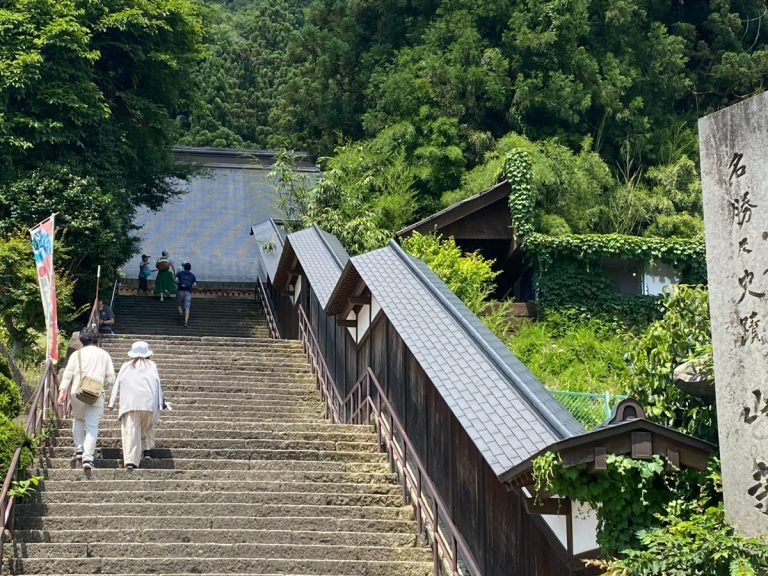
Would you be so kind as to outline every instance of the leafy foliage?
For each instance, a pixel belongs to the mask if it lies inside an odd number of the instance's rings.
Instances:
[[[413,193],[414,171],[406,165],[401,149],[392,149],[378,142],[367,145],[339,147],[336,157],[328,159],[321,179],[313,184],[296,171],[289,154],[284,153],[279,156],[270,174],[278,189],[281,207],[285,218],[301,227],[316,223],[325,230],[336,235],[350,253],[355,254],[378,248],[386,244],[396,231],[412,218],[414,211]]]
[[[120,265],[133,252],[135,239],[131,235],[134,210],[139,204],[155,209],[176,192],[168,177],[185,175],[185,170],[174,165],[169,151],[177,136],[174,117],[190,93],[189,73],[198,51],[200,27],[194,4],[189,0],[107,0],[100,2],[81,0],[46,1],[10,0],[0,12],[0,202],[0,233],[5,235],[26,229],[57,211],[62,241],[69,247],[67,265],[85,274],[100,264],[108,271]]]
[[[667,514],[660,516],[661,526],[639,531],[638,536],[640,546],[635,549],[625,549],[621,558],[588,562],[600,568],[606,576],[628,576],[632,575],[655,576],[688,576],[698,574],[712,576],[758,576],[768,572],[768,537],[747,538],[733,533],[733,529],[725,523],[722,505],[709,507],[692,515],[679,513],[685,510],[685,503],[675,502]]]
[[[0,477],[5,478],[14,453],[18,447],[22,447],[19,463],[19,469],[23,470],[29,467],[33,460],[35,452],[35,448],[32,438],[26,435],[21,425],[13,421],[4,414],[0,414]]]
[[[518,326],[514,334],[505,340],[509,348],[548,388],[570,391],[623,393],[629,373],[623,359],[630,336],[622,330],[617,330],[614,324],[595,318],[580,318],[570,319],[567,312],[553,312],[545,318],[536,322],[527,321]]]
[[[456,244],[454,238],[443,239],[438,235],[425,235],[415,232],[400,241],[404,250],[425,262],[430,268],[473,312],[478,313],[487,306],[486,300],[493,290],[493,280],[499,274],[492,269],[493,261],[486,260],[476,252],[465,254]]]
[[[0,318],[2,322],[0,334],[13,345],[11,347],[22,359],[35,360],[45,352],[45,348],[37,349],[38,338],[45,325],[45,321],[41,304],[36,271],[30,242],[26,238],[14,237],[5,240],[0,237]],[[60,321],[63,325],[74,313],[72,299],[74,280],[60,268],[56,272],[58,313]],[[55,258],[65,255],[59,244],[55,249]]]
[[[714,406],[679,390],[673,381],[673,371],[676,366],[690,359],[711,356],[711,340],[707,290],[701,286],[677,286],[665,293],[661,301],[662,317],[650,325],[644,333],[630,346],[627,358],[632,374],[627,391],[644,406],[648,418],[660,424],[712,441],[717,440],[716,417]]]
[[[563,467],[557,454],[548,452],[534,459],[533,470],[536,492],[541,490],[588,504],[596,511],[598,521],[597,541],[607,553],[612,554],[636,548],[640,545],[638,531],[659,525],[658,515],[664,512],[673,500],[697,500],[701,497],[708,502],[711,497],[711,488],[704,473],[688,469],[667,474],[664,461],[657,454],[650,460],[637,460],[621,455],[610,454],[606,457],[607,469],[597,474],[587,474],[586,465]]]

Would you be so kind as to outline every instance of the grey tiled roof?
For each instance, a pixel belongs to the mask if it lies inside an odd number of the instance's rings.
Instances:
[[[255,240],[258,244],[258,254],[257,263],[258,277],[263,281],[269,280],[274,282],[275,274],[282,251],[284,243],[285,231],[271,218],[267,220],[251,227],[251,232]],[[265,246],[269,247],[272,244],[272,249],[265,249]]]
[[[337,239],[332,235],[321,230],[315,225],[309,228],[287,235],[287,241],[296,255],[318,298],[320,305],[324,308],[338,280],[344,266],[349,259],[348,255]]]
[[[351,258],[352,263],[383,309],[385,314],[494,472],[499,475],[519,464],[543,448],[555,442],[584,432],[583,428],[564,407],[557,402],[528,370],[436,276],[420,261],[406,254],[393,242],[388,247]]]

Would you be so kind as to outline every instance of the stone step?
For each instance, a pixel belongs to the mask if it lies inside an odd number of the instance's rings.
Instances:
[[[95,532],[106,530],[123,532],[128,531],[137,537],[149,527],[154,531],[218,530],[230,533],[230,541],[235,541],[240,533],[245,534],[249,531],[297,531],[302,532],[313,531],[327,533],[348,532],[374,532],[382,534],[405,534],[415,537],[414,525],[410,519],[389,519],[367,518],[356,519],[321,516],[314,517],[310,516],[297,517],[276,515],[268,517],[227,516],[223,517],[199,516],[190,515],[182,516],[138,516],[131,514],[126,516],[81,514],[76,516],[31,516],[19,517],[16,522],[17,529],[28,533],[44,531]]]
[[[403,504],[400,494],[386,494],[345,492],[335,493],[313,492],[218,492],[214,490],[196,492],[167,490],[159,491],[146,491],[136,490],[120,491],[111,489],[105,492],[71,491],[42,491],[36,494],[37,501],[32,501],[24,505],[28,512],[39,515],[41,510],[48,510],[61,505],[76,504],[84,508],[104,504],[121,505],[168,504],[191,505],[195,504],[222,505],[276,505],[317,506],[388,507]]]
[[[335,462],[347,466],[341,470],[360,471],[370,470],[364,465],[372,465],[381,466],[380,472],[385,471],[385,464],[378,460],[386,460],[385,456],[376,454],[368,455],[370,459],[363,460],[359,458],[345,459],[346,453],[326,452],[319,455],[311,453],[298,454],[294,451],[253,451],[251,459],[208,459],[175,457],[170,459],[154,459],[148,463],[141,463],[140,466],[149,469],[210,470],[219,470],[224,474],[232,471],[264,469],[260,462],[266,459],[278,461],[282,459],[293,461],[300,460],[297,456],[306,455],[306,463],[327,462]],[[79,470],[69,458],[44,458],[45,466],[51,468]],[[96,469],[123,468],[123,463],[121,459],[114,458],[110,459],[96,458],[95,463]],[[336,458],[329,458],[330,454]]]
[[[172,403],[172,408],[171,412],[165,411],[164,415],[174,412],[195,411],[217,412],[244,411],[258,413],[265,410],[273,410],[283,412],[305,411],[314,413],[323,407],[316,399],[295,398],[271,398],[265,399],[231,400],[226,395],[222,395],[219,401],[213,398],[191,398],[181,399],[175,396]],[[110,417],[108,407],[105,416]],[[116,402],[115,409],[120,405]],[[113,416],[117,417],[116,412]]]
[[[132,478],[126,479],[124,475],[123,479],[82,481],[64,480],[43,480],[38,492],[34,497],[58,493],[95,493],[102,494],[108,491],[123,492],[153,492],[160,493],[173,492],[190,493],[215,492],[226,494],[241,492],[252,493],[265,492],[288,493],[361,494],[375,494],[400,497],[401,488],[391,482],[383,483],[337,482],[333,483],[312,481],[308,482],[265,481],[245,480],[151,480],[143,479],[139,481]]]
[[[332,461],[328,460],[249,460],[218,461],[210,466],[204,466],[202,461],[194,460],[174,460],[175,466],[162,466],[163,461],[156,459],[151,462],[151,466],[142,467],[134,471],[133,477],[152,479],[181,478],[188,479],[263,479],[265,474],[269,477],[279,478],[281,474],[323,474],[327,473],[346,474],[389,474],[388,464]],[[46,470],[36,469],[37,474],[46,478],[90,481],[92,479],[124,479],[127,473],[116,461],[95,460],[96,468],[85,474],[80,467],[75,467],[70,458],[65,459],[50,460],[56,467],[49,466]],[[115,465],[108,466],[109,462]]]
[[[283,440],[290,441],[294,440],[336,442],[375,442],[375,436],[371,434],[369,430],[317,430],[270,430],[265,428],[252,430],[242,429],[225,429],[217,428],[213,431],[188,428],[171,428],[163,424],[156,430],[156,439],[159,446],[172,446],[167,441],[184,439],[245,441],[250,440]],[[120,442],[121,438],[119,425],[107,426],[105,421],[100,424],[99,445],[103,442],[108,446],[112,445],[108,441],[115,441]],[[55,437],[48,440],[53,446],[69,446],[72,442],[72,434],[71,427],[57,430]]]
[[[221,439],[217,438],[199,439],[156,439],[157,447],[152,452],[153,456],[160,458],[172,457],[170,452],[176,453],[178,449],[215,450],[230,450],[235,449],[250,450],[254,449],[291,450],[309,450],[355,452],[378,452],[375,440],[351,442],[338,441],[262,439]],[[66,457],[72,453],[72,444],[71,440],[59,442],[54,439],[52,448],[53,452],[47,451],[54,457]],[[99,437],[98,445],[103,451],[122,448],[121,438],[112,437]]]
[[[346,546],[383,546],[403,548],[414,547],[419,544],[415,534],[407,532],[398,532],[391,529],[399,526],[382,524],[379,531],[369,532],[345,530],[340,526],[338,531],[287,529],[245,529],[241,530],[198,528],[183,529],[173,528],[104,529],[24,530],[15,530],[15,536],[18,541],[26,543],[151,543],[221,543],[225,544],[330,545],[342,543]]]
[[[326,420],[322,420],[315,422],[290,422],[270,421],[234,422],[227,420],[215,420],[201,421],[189,418],[179,418],[174,415],[175,411],[169,412],[165,411],[163,415],[163,419],[157,430],[158,435],[164,430],[177,429],[185,429],[193,431],[195,435],[212,436],[212,431],[241,432],[248,434],[254,432],[282,433],[295,432],[312,434],[314,430],[320,433],[351,433],[358,434],[369,433],[373,432],[372,426],[347,424],[333,424]],[[115,419],[105,418],[101,420],[99,428],[100,434],[106,431],[120,431],[120,423]],[[63,420],[58,433],[71,435],[72,420]]]
[[[260,559],[264,558],[287,559],[373,561],[407,561],[426,562],[431,558],[431,554],[426,548],[410,546],[405,547],[366,545],[352,546],[343,544],[252,543],[225,543],[208,541],[204,543],[112,543],[99,541],[86,543],[20,543],[21,552],[25,555],[25,560],[41,558],[60,559],[68,558],[81,559],[101,558],[115,559],[128,558],[171,559],[177,557],[207,559],[220,559],[223,563],[230,559]]]
[[[204,461],[266,459],[299,460],[331,460],[361,462],[386,462],[386,455],[378,452],[367,452],[332,450],[261,448],[240,449],[236,448],[181,448],[167,449],[157,448],[152,452],[158,456],[152,459],[152,463],[168,460],[172,462],[178,459],[196,459]],[[72,454],[72,448],[68,447],[50,449],[48,454],[53,460],[69,458]],[[119,459],[122,451],[118,448],[109,448],[101,447],[102,460]]]
[[[181,339],[177,337],[163,334],[149,334],[145,332],[133,333],[123,332],[125,333],[105,337],[102,341],[102,346],[106,348],[113,346],[119,346],[121,350],[128,346],[139,337],[148,337],[153,349],[157,347],[161,350],[164,345],[171,349],[176,349],[180,347],[215,351],[220,350],[235,350],[257,348],[284,349],[288,351],[303,350],[303,342],[296,340],[277,340],[267,337],[239,337],[217,336],[185,336]]]
[[[433,567],[431,562],[345,560],[277,559],[251,558],[188,558],[184,557],[148,558],[142,556],[134,558],[123,557],[115,558],[40,558],[15,560],[9,561],[16,573],[35,574],[128,574],[146,573],[161,574],[183,573],[198,574],[204,573],[261,575],[266,574],[304,574],[318,576],[351,576],[355,575],[376,576],[431,576]]]
[[[299,517],[308,516],[312,517],[323,516],[338,518],[369,518],[394,520],[411,518],[411,506],[402,507],[344,504],[234,503],[168,503],[140,502],[118,503],[79,503],[21,503],[16,506],[19,517],[50,515],[54,516],[103,515],[112,515],[125,516],[134,514],[138,516],[200,516],[207,515],[213,517],[244,516],[255,517],[288,516]]]

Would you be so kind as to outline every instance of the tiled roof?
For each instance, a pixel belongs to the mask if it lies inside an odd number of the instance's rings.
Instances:
[[[363,281],[378,301],[387,317],[494,472],[499,476],[552,443],[584,432],[583,428],[567,410],[554,399],[528,370],[436,276],[419,260],[408,255],[393,241],[388,247],[351,258],[351,262]]]
[[[335,287],[343,268],[350,258],[335,236],[321,230],[318,226],[314,225],[306,229],[288,235],[283,253],[289,250],[296,255],[322,307],[326,304]],[[286,258],[281,258],[279,266],[287,266]]]
[[[286,234],[282,227],[278,225],[275,219],[271,218],[251,227],[251,233],[258,245],[258,277],[263,281],[269,280],[274,281],[276,271],[282,251]]]

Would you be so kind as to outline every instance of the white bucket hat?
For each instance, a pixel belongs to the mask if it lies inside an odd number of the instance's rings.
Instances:
[[[144,341],[137,341],[132,344],[131,350],[126,354],[131,358],[147,358],[153,355],[153,353],[150,349],[148,343]]]

